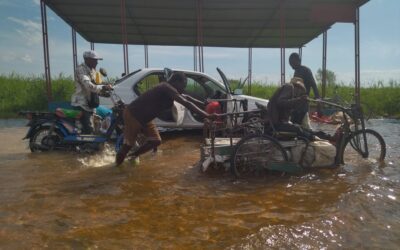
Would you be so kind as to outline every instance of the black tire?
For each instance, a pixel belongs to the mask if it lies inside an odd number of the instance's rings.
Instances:
[[[384,140],[381,135],[377,132],[368,128],[363,131],[361,130],[354,133],[347,139],[342,150],[340,155],[342,164],[360,164],[364,161],[383,163],[386,155],[386,145]],[[365,148],[364,141],[364,131],[366,137],[367,143],[367,148]]]
[[[61,142],[63,137],[59,131],[55,130],[49,136],[50,132],[50,127],[46,126],[47,127],[42,127],[36,130],[33,134],[29,141],[29,147],[31,151],[31,152],[35,152],[50,151],[56,148],[60,145]]]
[[[231,169],[233,173],[236,177],[254,176],[268,169],[268,164],[279,162],[283,162],[288,160],[288,157],[284,149],[274,138],[264,135],[250,135],[243,138],[238,142],[233,151],[231,157]]]

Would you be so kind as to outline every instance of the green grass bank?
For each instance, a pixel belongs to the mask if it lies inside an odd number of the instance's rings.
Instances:
[[[43,111],[47,110],[47,102],[45,81],[43,76],[23,76],[16,74],[10,74],[8,75],[0,75],[0,118],[13,118],[17,117],[17,113],[22,110],[38,110]],[[370,108],[375,116],[395,118],[400,118],[400,82],[394,81],[386,83],[379,82],[369,87],[365,87],[361,88],[361,101]],[[52,79],[52,92],[54,101],[69,101],[74,89],[73,77],[61,75]],[[328,85],[326,91],[326,97],[338,97],[347,102],[353,102],[354,87],[350,85],[341,84],[339,85]],[[277,88],[277,84],[271,85],[267,85],[261,82],[253,82],[251,89],[251,95],[262,98],[269,99]],[[246,85],[243,93],[248,94],[249,90]],[[237,84],[237,80],[232,80],[233,85]],[[321,92],[321,86],[319,88]]]

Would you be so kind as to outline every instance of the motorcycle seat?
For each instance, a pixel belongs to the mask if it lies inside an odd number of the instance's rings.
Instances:
[[[71,109],[57,108],[55,112],[56,116],[60,118],[78,119],[80,119],[83,113],[82,111],[76,110]]]

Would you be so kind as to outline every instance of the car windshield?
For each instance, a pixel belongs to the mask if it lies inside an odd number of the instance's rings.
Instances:
[[[220,99],[226,91],[224,89],[221,85],[209,78],[201,75],[197,75],[187,74],[188,83],[185,89],[185,93],[190,95],[195,98],[200,100],[204,100],[208,98],[216,99]]]
[[[116,85],[124,81],[126,81],[124,80],[132,77],[133,76],[141,75],[136,73],[143,71],[140,69],[139,69],[135,71],[130,73],[127,75],[126,75],[123,73],[121,78],[116,80],[115,82],[115,86]]]

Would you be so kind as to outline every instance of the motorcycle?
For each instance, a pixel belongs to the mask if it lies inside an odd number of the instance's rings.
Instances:
[[[101,95],[107,97],[111,98],[113,105],[111,115],[101,123],[95,125],[95,130],[98,134],[92,134],[88,135],[80,134],[79,124],[79,120],[82,115],[82,111],[67,109],[57,108],[55,112],[47,112],[25,111],[20,112],[20,115],[24,115],[29,121],[27,125],[29,129],[26,135],[23,139],[29,139],[29,147],[31,152],[61,150],[75,150],[80,152],[91,153],[101,149],[105,142],[108,142],[115,138],[122,138],[123,126],[123,112],[125,105],[119,96],[112,90],[102,91]],[[117,145],[115,149],[118,150],[121,145]],[[103,129],[96,129],[100,125]]]

